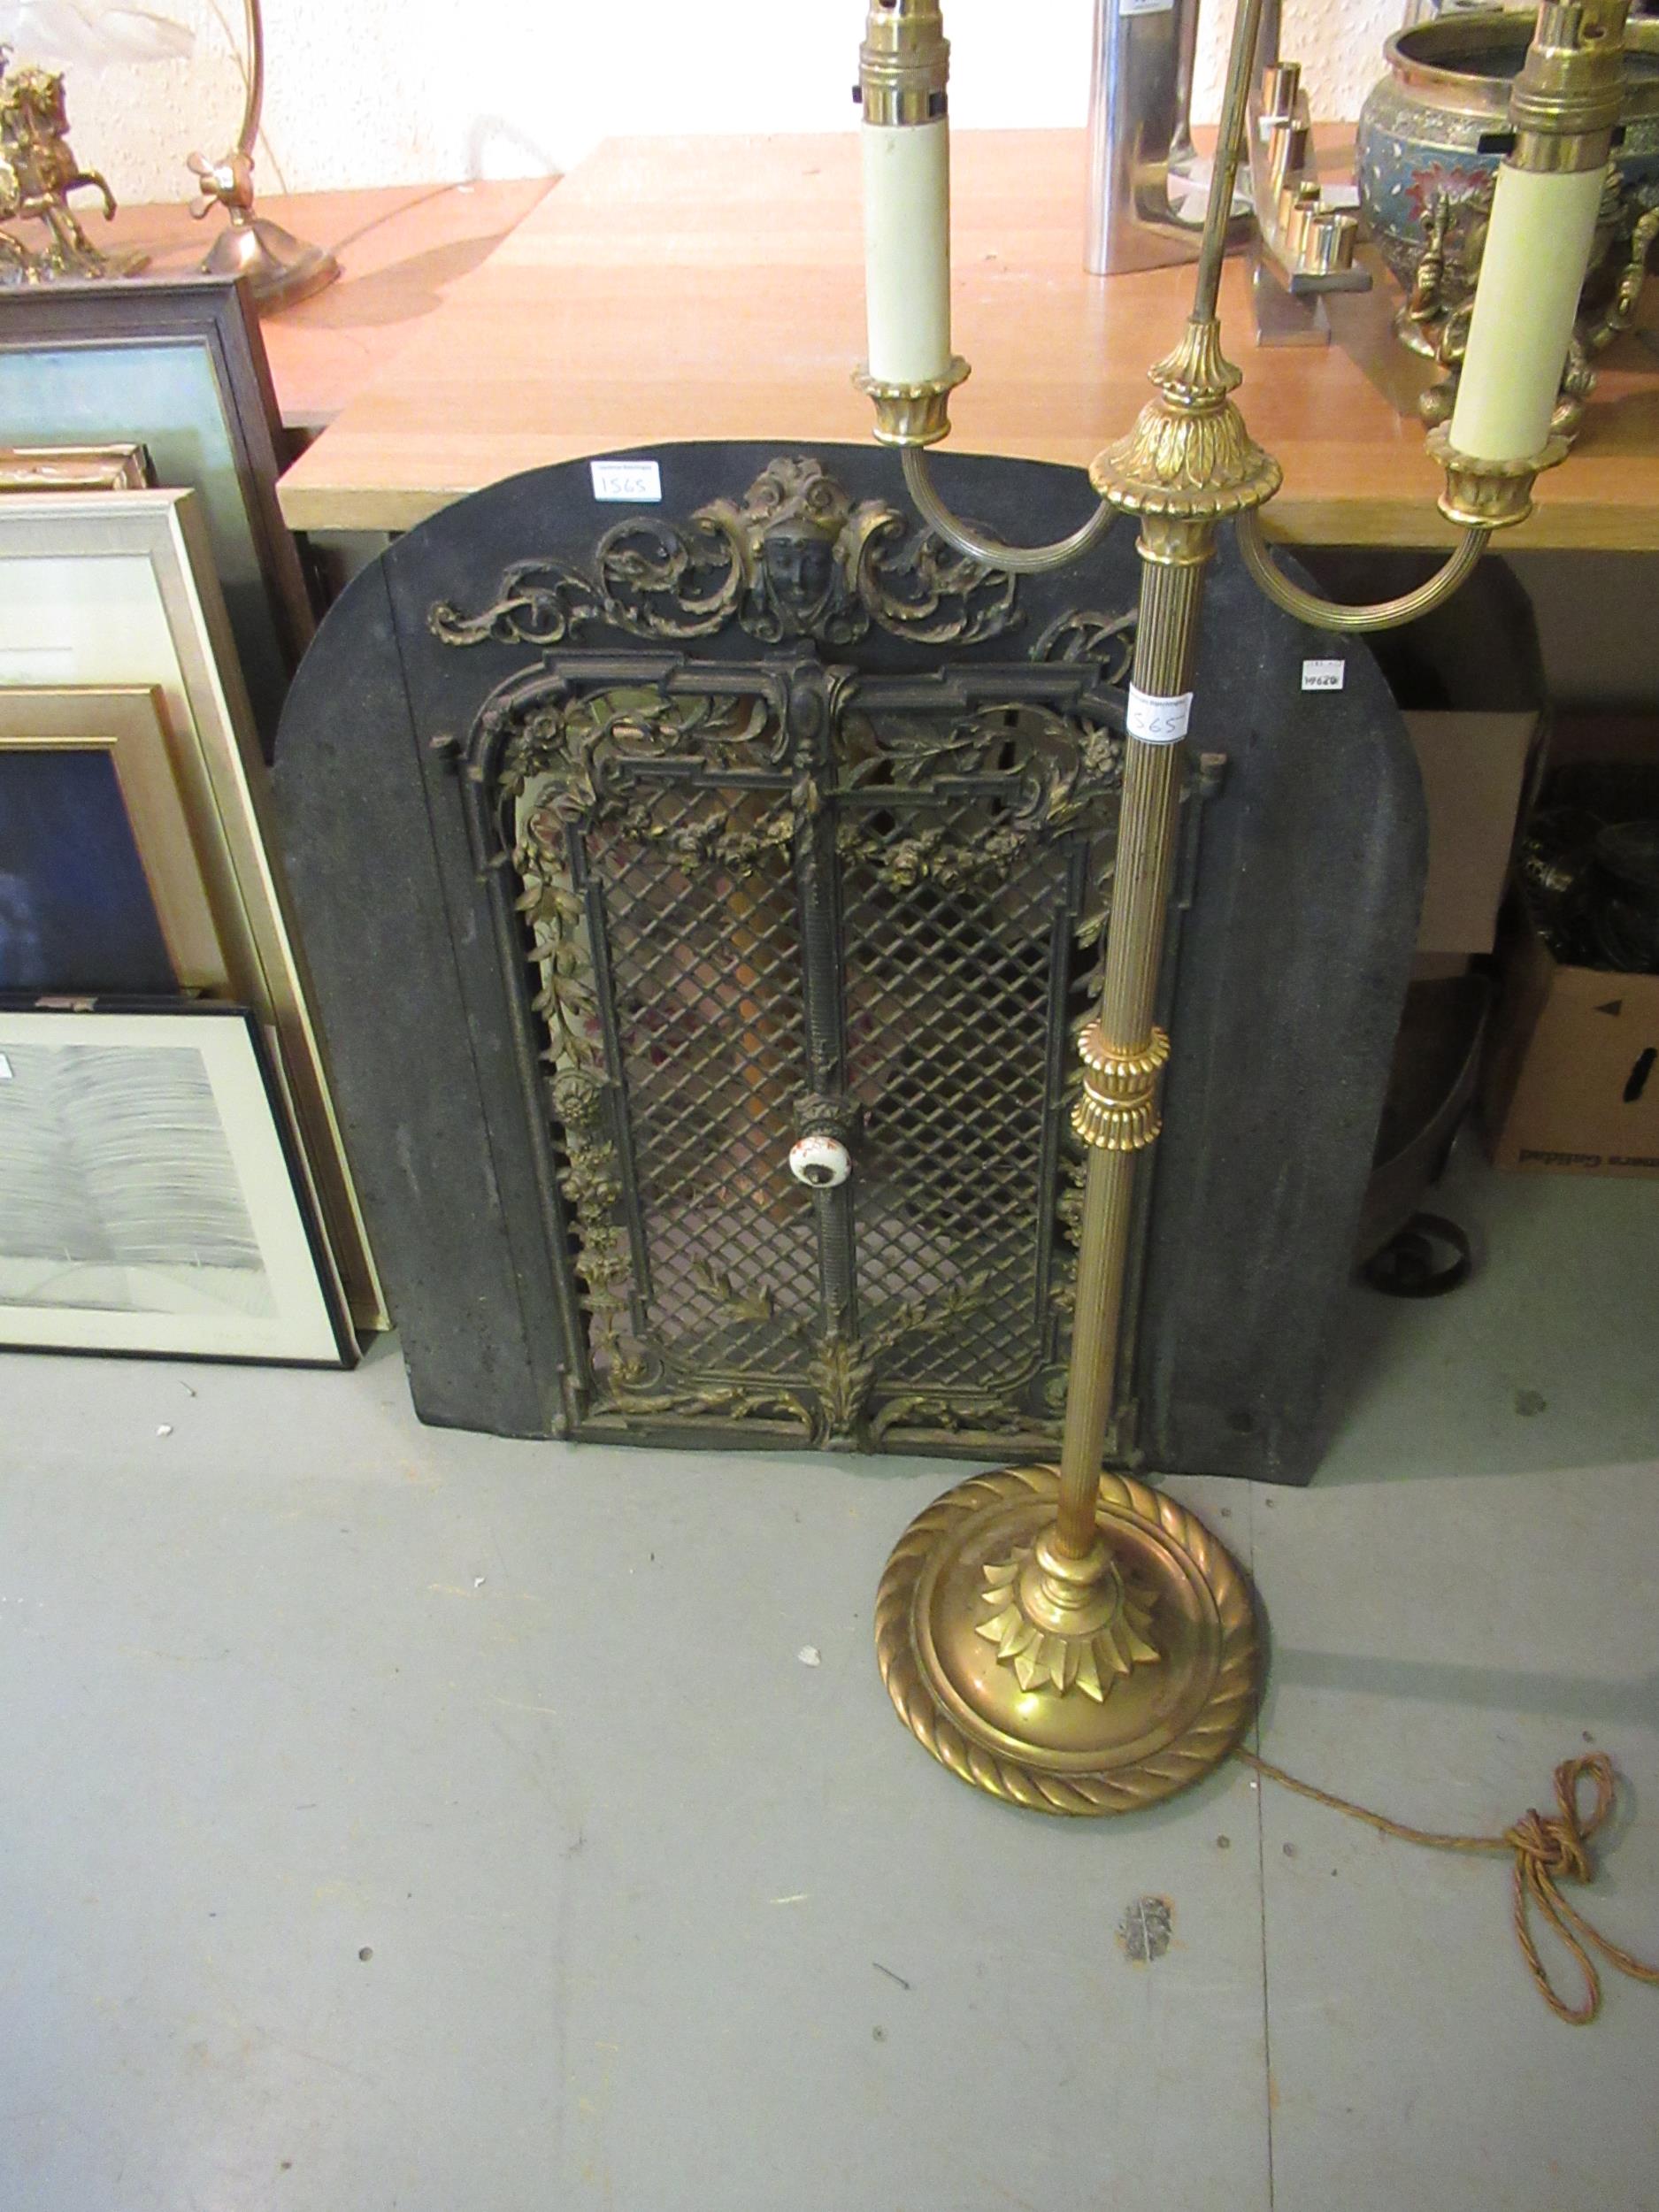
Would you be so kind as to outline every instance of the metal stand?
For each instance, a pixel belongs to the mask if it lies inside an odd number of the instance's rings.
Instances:
[[[1257,1635],[1248,1590],[1233,1558],[1188,1513],[1141,1484],[1100,1471],[1121,1328],[1130,1222],[1139,1159],[1159,1135],[1157,1091],[1171,1041],[1155,1024],[1203,583],[1220,522],[1270,499],[1280,482],[1279,468],[1250,438],[1231,395],[1241,378],[1221,353],[1216,300],[1260,0],[1242,6],[1193,312],[1182,342],[1150,374],[1158,392],[1128,437],[1097,458],[1090,477],[1107,512],[1137,517],[1141,580],[1118,849],[1099,1018],[1084,1034],[1085,1088],[1073,1123],[1089,1150],[1061,1467],[1015,1470],[964,1483],[918,1518],[893,1554],[877,1601],[878,1659],[898,1711],[936,1757],[993,1793],[1051,1812],[1101,1814],[1147,1804],[1187,1786],[1225,1755],[1248,1723],[1256,1695]]]
[[[925,518],[970,557],[1031,570],[1071,558],[1118,514],[1137,518],[1141,579],[1118,845],[1100,1012],[1083,1037],[1084,1088],[1073,1125],[1089,1148],[1062,1464],[973,1477],[928,1507],[899,1540],[880,1585],[876,1616],[878,1661],[899,1714],[933,1755],[973,1785],[1020,1804],[1059,1814],[1106,1814],[1151,1803],[1191,1784],[1225,1756],[1247,1725],[1256,1700],[1260,1647],[1249,1594],[1235,1562],[1189,1513],[1141,1483],[1101,1471],[1121,1331],[1132,1202],[1141,1159],[1159,1136],[1158,1088],[1171,1044],[1152,1018],[1165,945],[1172,853],[1205,578],[1222,523],[1234,521],[1247,565],[1261,589],[1306,622],[1348,632],[1390,626],[1427,611],[1455,590],[1496,528],[1525,518],[1534,475],[1565,452],[1560,442],[1526,462],[1494,466],[1457,453],[1439,432],[1430,442],[1448,475],[1440,511],[1463,531],[1461,544],[1431,582],[1402,599],[1370,607],[1340,607],[1302,591],[1277,571],[1257,518],[1281,482],[1279,465],[1251,439],[1232,396],[1241,376],[1223,353],[1216,307],[1264,0],[1240,0],[1193,308],[1181,342],[1149,374],[1157,392],[1126,437],[1098,457],[1090,472],[1101,512],[1059,547],[1010,549],[955,521],[933,491],[915,417],[918,394],[870,384],[880,437],[903,446],[905,476]],[[949,388],[928,389],[926,443],[946,434]]]

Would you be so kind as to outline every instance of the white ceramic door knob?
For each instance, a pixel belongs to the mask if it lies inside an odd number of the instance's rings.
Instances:
[[[814,1133],[803,1137],[793,1146],[788,1156],[791,1172],[799,1182],[815,1188],[830,1188],[846,1182],[851,1171],[851,1158],[845,1146],[838,1140],[826,1134]]]

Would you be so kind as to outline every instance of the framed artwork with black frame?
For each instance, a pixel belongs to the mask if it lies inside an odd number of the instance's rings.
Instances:
[[[42,1005],[0,1002],[0,1343],[9,1348],[341,1366],[354,1357],[354,1342],[329,1278],[256,1018],[245,1009],[201,1002],[165,1007],[118,1002]]]
[[[55,284],[12,290],[0,302],[0,448],[134,442],[142,445],[158,487],[195,489],[199,498],[257,728],[268,758],[287,686],[314,629],[314,611],[297,546],[280,516],[275,487],[288,457],[257,316],[236,280],[196,278]]]

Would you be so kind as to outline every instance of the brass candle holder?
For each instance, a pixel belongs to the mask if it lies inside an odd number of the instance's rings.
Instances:
[[[1047,548],[1012,548],[957,522],[933,489],[924,448],[948,434],[948,397],[966,364],[926,390],[859,381],[876,404],[878,438],[901,449],[906,484],[924,520],[964,555],[1023,572],[1053,568],[1087,550],[1120,515],[1136,518],[1141,580],[1117,864],[1099,1015],[1083,1036],[1084,1091],[1072,1118],[1089,1152],[1061,1463],[971,1477],[926,1508],[898,1541],[880,1585],[876,1611],[878,1661],[898,1712],[929,1752],[968,1782],[1015,1803],[1059,1814],[1110,1814],[1149,1804],[1193,1784],[1225,1755],[1246,1729],[1258,1698],[1261,1652],[1251,1594],[1236,1563],[1193,1515],[1141,1481],[1101,1470],[1123,1317],[1132,1206],[1142,1161],[1159,1136],[1158,1091],[1172,1041],[1155,1022],[1204,583],[1222,525],[1232,522],[1248,571],[1266,595],[1305,624],[1356,634],[1407,623],[1444,602],[1469,575],[1494,531],[1525,520],[1537,473],[1565,457],[1559,438],[1524,459],[1488,462],[1455,450],[1444,429],[1429,439],[1448,480],[1439,507],[1463,534],[1445,565],[1418,590],[1377,605],[1343,606],[1310,594],[1281,574],[1260,531],[1259,512],[1280,487],[1280,467],[1250,436],[1233,396],[1242,378],[1223,353],[1217,304],[1263,0],[1240,0],[1192,311],[1179,342],[1149,373],[1156,392],[1126,436],[1097,457],[1089,472],[1099,511],[1071,537]],[[1571,0],[1541,8],[1532,65],[1516,92],[1517,161],[1540,170],[1605,163],[1618,114],[1601,94],[1628,0]],[[887,49],[903,38],[910,0],[873,0]],[[940,42],[935,7],[916,9],[913,37]]]

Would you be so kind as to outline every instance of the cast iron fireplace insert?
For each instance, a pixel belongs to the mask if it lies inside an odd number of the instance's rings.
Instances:
[[[331,611],[289,696],[276,765],[287,857],[322,1010],[342,1122],[422,1418],[503,1432],[649,1442],[1052,1456],[1064,1389],[1079,1160],[1068,1128],[1075,1056],[1109,918],[1136,568],[1129,525],[1062,576],[1023,580],[960,559],[909,513],[891,457],[862,449],[707,444],[662,450],[660,505],[602,504],[585,462],[511,480],[445,511],[390,547]],[[1257,598],[1224,556],[1207,608],[1167,998],[1176,1046],[1140,1230],[1115,1460],[1305,1482],[1326,1433],[1333,1338],[1411,953],[1425,852],[1420,787],[1402,722],[1367,649],[1308,633]],[[1079,480],[1046,465],[946,457],[941,479],[956,504],[1016,537],[1051,537],[1078,519]],[[789,1174],[790,1145],[809,1132],[845,1147],[846,1181],[809,1187]],[[1341,689],[1304,690],[1303,662],[1336,658]]]

